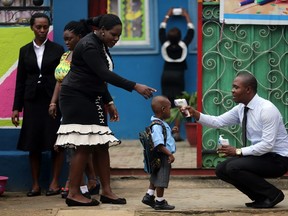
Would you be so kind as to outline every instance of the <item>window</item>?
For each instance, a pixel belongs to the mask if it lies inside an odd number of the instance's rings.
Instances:
[[[107,0],[107,9],[108,13],[112,13],[118,15],[122,21],[123,27],[121,39],[111,51],[112,53],[117,54],[127,54],[131,53],[135,54],[158,53],[158,37],[156,40],[154,32],[158,32],[156,23],[157,5],[157,1],[149,0]]]
[[[0,8],[0,25],[29,25],[29,22],[31,17],[34,13],[39,12],[46,13],[50,19],[52,24],[53,21],[52,16],[52,4],[53,0],[36,1],[16,0],[12,0],[8,1],[1,1]]]

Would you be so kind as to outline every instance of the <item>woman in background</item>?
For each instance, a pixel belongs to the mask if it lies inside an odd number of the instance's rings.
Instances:
[[[24,46],[20,50],[16,81],[16,86],[14,100],[12,117],[11,118],[12,122],[16,127],[19,126],[19,113],[23,111],[23,120],[17,147],[17,149],[24,151],[29,151],[29,156],[32,178],[32,188],[27,194],[29,197],[41,195],[41,188],[39,182],[42,151],[51,151],[51,155],[53,162],[53,178],[47,191],[46,196],[60,194],[60,187],[58,182],[64,158],[64,151],[57,152],[52,150],[57,137],[56,133],[59,127],[61,115],[60,114],[55,118],[51,118],[47,112],[53,92],[55,84],[54,72],[64,51],[63,47],[55,43],[50,41],[47,37],[49,29],[50,23],[49,17],[45,14],[41,13],[34,13],[30,20],[30,28],[34,33],[35,37],[33,41]]]
[[[159,38],[162,45],[162,49],[161,50],[163,59],[165,60],[161,81],[162,94],[170,100],[172,107],[176,107],[173,100],[182,95],[182,93],[185,89],[185,84],[184,73],[187,68],[186,58],[188,53],[187,49],[193,38],[194,34],[194,27],[189,16],[189,15],[185,9],[179,9],[181,8],[174,9],[170,8],[160,26],[159,33]],[[172,15],[179,15],[184,16],[187,23],[187,33],[182,41],[181,31],[176,27],[170,29],[166,36],[166,28],[168,20]],[[180,137],[180,133],[176,133],[172,136],[174,136],[175,141],[180,141],[184,140]],[[180,132],[180,121],[175,119],[175,126],[177,126]]]

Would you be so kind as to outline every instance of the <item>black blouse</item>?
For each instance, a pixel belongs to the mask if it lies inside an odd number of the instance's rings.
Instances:
[[[111,57],[109,52],[102,42],[94,33],[90,33],[80,40],[77,44],[74,50],[71,65],[70,71],[64,79],[61,85],[66,85],[77,89],[83,92],[92,97],[98,96],[99,94],[104,95],[104,102],[108,102],[112,100],[107,88],[107,82],[113,85],[124,89],[128,91],[132,91],[136,83],[128,80],[109,70],[109,65],[104,50],[105,47],[107,54]]]

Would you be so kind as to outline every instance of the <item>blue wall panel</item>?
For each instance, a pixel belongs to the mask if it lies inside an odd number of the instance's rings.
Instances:
[[[62,0],[58,1],[53,1],[53,10],[54,20],[53,24],[54,28],[54,40],[61,44],[65,47],[65,45],[63,41],[63,30],[65,25],[70,21],[75,20],[86,19],[88,15],[88,1],[86,0],[72,0],[74,1],[68,0]]]

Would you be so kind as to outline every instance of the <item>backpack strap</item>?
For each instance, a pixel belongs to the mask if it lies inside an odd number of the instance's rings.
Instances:
[[[167,133],[166,128],[162,121],[158,120],[153,120],[149,127],[150,127],[151,131],[152,129],[152,127],[156,124],[163,126],[162,127],[162,131],[164,138],[164,146],[166,146],[167,137]]]

